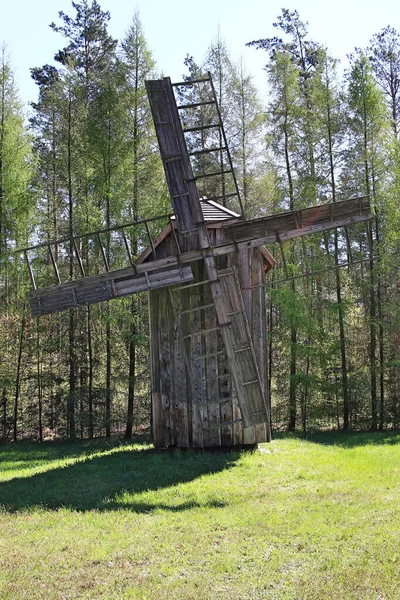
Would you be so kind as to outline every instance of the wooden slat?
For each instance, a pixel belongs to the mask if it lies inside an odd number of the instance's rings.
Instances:
[[[264,281],[264,260],[262,254],[256,249],[251,249],[249,252],[251,295],[251,318],[250,316],[251,335],[255,350],[261,381],[264,388],[264,396],[270,410],[270,405],[268,381],[268,337],[266,317],[266,302],[265,289],[263,285]],[[270,423],[258,424],[254,426],[255,437],[254,441],[247,436],[245,429],[243,443],[248,444],[259,442],[269,441],[271,437]]]
[[[210,284],[215,287],[214,297],[219,322],[228,358],[231,374],[234,381],[237,396],[242,415],[243,423],[245,427],[259,423],[269,422],[269,413],[260,379],[253,345],[250,334],[249,326],[236,274],[230,269],[224,272],[219,270],[218,274],[222,276]],[[243,349],[238,357],[234,349],[239,347]]]
[[[222,357],[226,355],[224,347],[218,350],[218,331],[215,307],[206,310],[204,314],[204,328],[202,334],[206,357],[205,362],[205,377],[207,378],[206,389],[207,406],[205,409],[209,429],[206,429],[206,423],[204,423],[204,447],[221,446],[221,431],[218,425],[220,421],[219,381],[216,377],[218,373],[218,362]],[[207,303],[212,300],[212,295],[209,283],[204,284],[204,301]]]
[[[214,100],[209,100],[211,101],[205,101],[193,103],[183,104],[185,105],[179,105],[177,106],[178,110],[182,110],[196,108],[200,106],[203,106],[215,104]]]
[[[203,438],[203,428],[205,396],[205,386],[201,383],[204,376],[204,360],[200,359],[204,355],[203,340],[202,335],[198,335],[191,338],[191,352],[190,356],[192,389],[192,441],[193,447],[203,447],[204,443]],[[193,292],[189,292],[191,315],[191,330],[194,332],[199,332],[204,328],[202,325],[202,311],[198,308],[204,304],[204,300],[198,290],[193,290]],[[195,267],[195,277],[199,280],[203,280],[203,265],[199,262]]]
[[[162,290],[159,296],[159,310],[158,321],[159,329],[158,333],[159,337],[160,386],[162,425],[162,438],[165,446],[170,446],[175,445],[172,401],[173,403],[173,392],[171,388],[173,384],[172,346],[173,344],[171,326],[172,312],[167,290]]]
[[[91,304],[148,290],[161,288],[192,280],[193,276],[191,267],[185,266],[181,268],[168,269],[160,272],[144,273],[136,277],[131,270],[130,274],[120,278],[113,278],[110,272],[108,279],[88,278],[46,289],[31,291],[28,295],[32,316],[39,316],[69,309],[81,304]]]
[[[200,203],[193,177],[193,173],[182,129],[170,78],[165,78],[161,80],[146,81],[146,87],[155,127],[162,160],[177,222],[179,232],[189,231],[195,229],[197,224],[203,220]],[[185,240],[185,250],[196,248],[197,244],[197,236],[192,240]],[[172,156],[181,156],[180,160],[168,162],[168,158]],[[165,123],[162,127],[156,124],[161,121]]]
[[[308,234],[321,232],[341,226],[346,226],[370,220],[371,216],[369,197],[362,197],[334,203],[321,205],[309,208],[271,216],[235,224],[228,224],[223,227],[227,243],[235,242],[239,245],[244,244],[248,247],[254,247],[270,243],[301,237]]]
[[[178,447],[183,448],[190,446],[189,425],[189,406],[191,389],[187,387],[187,358],[185,350],[184,337],[185,332],[184,329],[185,318],[182,312],[179,289],[175,294],[169,287],[168,294],[172,310],[170,327],[173,329],[173,345],[172,349],[173,353],[173,395],[172,400],[173,406],[172,411],[174,423],[174,437],[175,443]]]
[[[164,447],[167,443],[164,432],[162,416],[161,388],[160,379],[161,375],[160,352],[160,340],[158,322],[160,311],[160,292],[151,292],[149,306],[149,321],[150,335],[152,342],[150,346],[151,359],[152,395],[152,423],[153,439],[155,447]]]

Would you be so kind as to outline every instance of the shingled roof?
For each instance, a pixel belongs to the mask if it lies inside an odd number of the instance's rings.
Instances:
[[[229,220],[240,219],[240,215],[237,213],[221,205],[214,201],[203,198],[200,199],[200,203],[204,219],[207,224],[212,227],[215,222],[215,224]],[[264,246],[260,246],[260,250],[266,261],[265,273],[276,265],[276,261]],[[156,248],[171,232],[171,224],[168,224],[153,241],[153,247]],[[147,258],[150,258],[152,254],[152,249],[149,245],[138,258],[136,262],[139,263],[145,262]],[[175,220],[175,216],[171,216],[171,220]]]
[[[200,203],[204,219],[207,223],[214,222],[219,222],[230,219],[240,218],[239,214],[221,205],[214,201],[203,198],[200,199]],[[175,216],[171,217],[174,221]]]

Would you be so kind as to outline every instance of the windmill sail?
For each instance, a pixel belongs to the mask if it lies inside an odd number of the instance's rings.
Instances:
[[[187,250],[198,249],[202,250],[201,257],[204,261],[218,320],[225,346],[229,366],[235,385],[236,392],[242,415],[243,425],[247,427],[261,423],[269,423],[269,410],[259,372],[240,287],[233,269],[219,269],[209,241],[207,228],[202,216],[199,195],[196,184],[171,82],[168,77],[161,80],[147,82],[147,90],[168,185],[181,239],[181,246]]]

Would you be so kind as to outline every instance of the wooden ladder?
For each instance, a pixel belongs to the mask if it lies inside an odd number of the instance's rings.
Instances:
[[[189,149],[188,154],[190,158],[194,176],[198,185],[199,196],[225,205],[235,203],[241,217],[245,218],[243,207],[226,134],[222,120],[220,107],[211,75],[208,71],[207,76],[199,79],[189,79],[185,81],[172,84],[179,102],[177,106],[182,124],[182,129]],[[217,166],[217,170],[209,170],[211,166],[204,163],[207,159]],[[216,180],[219,180],[219,186],[220,193],[215,194]]]

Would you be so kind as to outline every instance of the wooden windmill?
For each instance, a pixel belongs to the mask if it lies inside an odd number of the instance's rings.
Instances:
[[[226,138],[211,77],[172,84],[169,78],[145,82],[174,213],[159,218],[165,225],[156,237],[150,233],[158,219],[140,221],[140,226],[149,240],[139,257],[132,255],[126,230],[139,223],[121,225],[111,230],[126,251],[129,266],[114,271],[108,263],[102,237],[110,229],[25,249],[25,254],[33,288],[29,298],[32,314],[38,316],[146,290],[150,292],[153,430],[155,446],[202,447],[257,443],[270,440],[270,412],[268,399],[264,275],[276,263],[264,245],[365,221],[371,218],[368,198],[363,197],[251,220],[245,220]],[[58,285],[37,289],[30,254],[46,248]],[[81,276],[77,280],[62,281],[54,249],[64,242],[73,252]],[[81,254],[83,237],[95,239],[104,263],[104,273],[86,274]],[[194,91],[200,85],[201,92],[190,97],[182,91],[187,87]],[[237,212],[225,207],[232,200],[236,202]],[[199,117],[201,111],[206,111],[208,118]],[[207,165],[220,166],[207,171]]]

